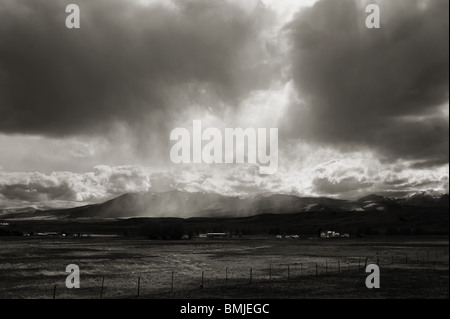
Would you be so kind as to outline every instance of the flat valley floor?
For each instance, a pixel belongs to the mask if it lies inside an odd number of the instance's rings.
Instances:
[[[449,298],[449,236],[434,237],[422,236],[385,237],[384,236],[343,239],[284,239],[262,238],[201,239],[169,241],[126,238],[0,237],[0,298],[42,298],[46,299],[153,298],[159,299],[236,298],[274,299],[337,298]],[[365,284],[368,275],[365,271],[365,264],[378,264],[380,269],[380,289],[368,289]],[[65,282],[68,275],[65,271],[68,264],[76,264],[80,270],[80,289],[67,289]]]

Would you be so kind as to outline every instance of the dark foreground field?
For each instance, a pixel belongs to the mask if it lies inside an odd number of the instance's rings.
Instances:
[[[0,298],[53,298],[56,286],[55,298],[136,298],[139,292],[139,298],[369,298],[449,298],[448,245],[448,237],[373,237],[342,239],[279,240],[264,238],[200,239],[181,241],[166,241],[118,238],[58,238],[9,237],[0,239]],[[378,263],[381,274],[381,289],[367,289],[365,285],[366,274],[363,267],[367,263]],[[67,289],[65,285],[66,276],[65,269],[68,264],[79,265],[81,273],[81,289]]]

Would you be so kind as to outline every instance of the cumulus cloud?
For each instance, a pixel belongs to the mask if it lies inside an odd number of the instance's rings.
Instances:
[[[130,192],[146,192],[150,190],[151,186],[148,171],[143,167],[125,166],[112,167],[100,165],[95,167],[92,172],[83,173],[61,172],[52,172],[52,174],[16,172],[0,172],[0,194],[2,194],[4,201],[0,201],[0,207],[5,207],[11,201],[19,201],[47,206],[51,206],[55,203],[69,203],[74,204],[99,202]]]
[[[203,166],[189,164],[163,169],[158,169],[139,166],[116,166],[98,165],[87,173],[53,172],[49,174],[0,171],[0,209],[15,206],[59,207],[67,207],[102,202],[126,193],[163,192],[173,190],[213,193],[231,196],[252,196],[264,193],[292,194],[302,196],[327,196],[354,199],[371,193],[390,194],[403,194],[418,190],[434,189],[443,192],[448,192],[448,165],[441,166],[431,171],[427,169],[411,169],[407,163],[386,165],[373,158],[370,153],[349,153],[344,155],[327,149],[322,149],[303,158],[303,162],[310,165],[300,165],[293,159],[288,165],[284,165],[276,175],[260,175],[257,166],[248,164],[225,166],[221,165]]]

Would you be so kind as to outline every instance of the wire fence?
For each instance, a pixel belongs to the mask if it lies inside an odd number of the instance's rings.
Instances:
[[[52,290],[52,299],[63,298],[123,298],[148,297],[185,290],[226,287],[234,287],[242,285],[251,285],[274,282],[280,283],[298,280],[304,277],[324,278],[328,276],[338,276],[356,272],[364,272],[368,264],[376,264],[381,268],[402,269],[437,270],[448,269],[448,251],[442,253],[437,250],[411,253],[369,256],[321,258],[316,261],[304,261],[300,259],[294,263],[269,263],[262,267],[224,265],[222,270],[212,269],[192,271],[176,269],[150,269],[145,272],[129,274],[124,273],[107,275],[99,275],[93,274],[83,277],[81,287],[83,289],[68,289],[63,285],[53,285]],[[445,261],[441,257],[446,257]]]

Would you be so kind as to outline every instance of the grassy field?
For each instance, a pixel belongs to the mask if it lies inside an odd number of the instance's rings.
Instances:
[[[56,285],[56,298],[100,298],[100,294],[105,298],[137,298],[138,277],[140,282],[139,298],[397,298],[449,298],[448,237],[412,237],[372,237],[341,239],[330,239],[276,240],[272,238],[199,239],[182,241],[165,241],[124,238],[68,238],[6,237],[0,239],[0,298],[52,298]],[[364,266],[367,257],[367,263],[379,263],[381,275],[381,289],[366,289]],[[79,265],[81,273],[81,289],[67,289],[65,285],[67,264]],[[101,290],[103,278],[105,286]]]

